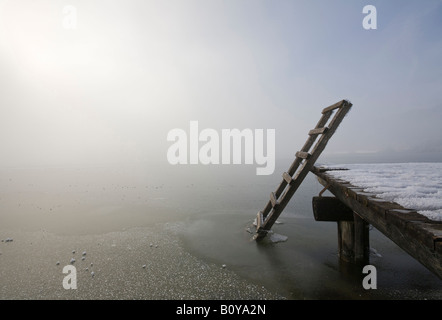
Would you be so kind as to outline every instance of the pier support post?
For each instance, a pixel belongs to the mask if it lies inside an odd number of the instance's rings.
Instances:
[[[332,221],[337,222],[338,230],[338,251],[340,259],[346,262],[364,265],[369,263],[369,224],[355,212],[354,212],[335,197],[314,197],[312,203],[314,216],[316,221]]]
[[[338,253],[340,259],[346,262],[353,262],[355,257],[354,250],[354,238],[355,230],[353,221],[337,221],[338,229]]]
[[[338,239],[339,257],[344,261],[362,265],[368,264],[369,260],[369,225],[356,213],[354,213],[354,221],[338,221]]]
[[[369,263],[369,224],[356,213],[354,213],[354,227],[355,231],[354,236],[354,263],[361,264],[365,265]]]

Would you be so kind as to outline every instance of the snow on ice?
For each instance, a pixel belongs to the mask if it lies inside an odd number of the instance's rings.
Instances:
[[[342,167],[349,169],[344,171],[329,171],[328,174],[336,178],[348,181],[354,185],[363,188],[365,192],[376,193],[379,198],[398,203],[407,209],[413,209],[433,220],[438,221],[442,221],[442,163],[393,163],[391,164],[355,164],[332,166],[327,168]]]

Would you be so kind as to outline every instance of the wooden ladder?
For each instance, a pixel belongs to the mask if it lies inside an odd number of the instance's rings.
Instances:
[[[256,222],[256,233],[252,239],[259,240],[265,237],[290,200],[309,172],[324,149],[329,140],[335,132],[341,122],[352,106],[348,100],[343,100],[322,110],[322,116],[314,129],[309,132],[309,137],[301,150],[296,153],[296,158],[290,167],[288,171],[283,173],[283,179],[276,191],[270,194],[270,199],[263,211],[258,212]],[[321,136],[313,148],[312,147],[318,136]],[[333,118],[328,122],[335,110],[337,110]]]

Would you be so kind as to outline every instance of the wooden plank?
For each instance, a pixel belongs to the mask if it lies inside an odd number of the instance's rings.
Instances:
[[[407,226],[406,225],[410,222],[430,222],[430,220],[426,217],[420,214],[414,210],[408,210],[401,208],[395,208],[386,211],[385,217],[388,222],[402,228]]]
[[[288,183],[286,184],[290,184],[293,180],[291,176],[286,172],[284,172],[283,175],[284,180]]]
[[[374,198],[369,198],[369,208],[380,215],[380,217],[386,218],[387,213],[391,210],[397,209],[401,209],[403,207],[398,204],[393,202],[381,201],[377,200],[379,199],[374,200]]]
[[[312,155],[307,152],[299,151],[297,152],[296,153],[296,157],[298,158],[305,159],[309,159],[311,156]]]
[[[367,193],[363,191],[362,192],[358,191],[356,191],[356,199],[360,202],[364,204],[366,206],[368,206],[369,202],[371,197],[375,196],[377,194],[371,193]]]
[[[381,216],[385,217],[385,213],[389,210],[396,209],[401,209],[402,206],[392,202],[382,199],[374,197],[378,195],[372,193],[364,192],[364,190],[360,187],[355,186],[348,182],[342,182],[343,180],[332,178],[335,183],[337,188],[340,188],[343,193],[348,197],[353,199],[358,200],[368,206],[375,212],[379,213]],[[316,167],[310,171],[315,174],[320,173],[327,173],[319,168],[320,169]],[[327,185],[327,181],[322,179],[318,174],[317,177],[319,181],[322,185]]]
[[[340,200],[335,197],[312,197],[312,204],[315,221],[331,222],[344,221],[353,221],[353,211],[342,203]]]
[[[416,237],[420,237],[422,242],[426,242],[428,246],[434,250],[436,250],[436,243],[442,241],[442,224],[430,221],[432,222],[414,222],[411,224],[407,225],[407,228],[416,232],[417,232]]]
[[[434,235],[431,230],[428,230],[427,223],[416,221],[409,221],[403,228],[408,236],[412,241],[417,242],[424,245],[432,251],[430,252],[434,252],[435,248],[435,240]]]
[[[332,105],[328,107],[323,109],[322,114],[325,114],[336,109],[341,108],[344,103],[348,101],[345,100],[343,100],[339,102]]]
[[[437,223],[431,222],[433,223],[427,223],[423,226],[431,235],[435,243],[436,242],[442,242],[442,225],[441,223]]]
[[[428,225],[428,230],[432,232],[433,233],[433,237],[434,241],[442,241],[442,224],[438,223],[432,223]]]
[[[343,192],[345,192],[346,196],[351,198],[353,199],[357,199],[357,197],[358,193],[362,191],[362,189],[354,188],[343,188]]]
[[[309,135],[315,135],[324,134],[328,129],[328,127],[321,127],[323,128],[319,128],[313,129],[309,131]]]
[[[368,223],[372,225],[389,238],[405,251],[435,274],[442,280],[442,252],[438,251],[440,241],[438,237],[442,235],[442,224],[429,224],[418,221],[412,221],[402,218],[402,223],[392,223],[392,219],[396,219],[400,217],[391,218],[395,215],[387,212],[388,220],[381,214],[379,214],[379,210],[383,210],[381,204],[371,202],[366,206],[355,198],[349,197],[347,193],[348,189],[342,187],[327,174],[314,171],[320,179],[318,179],[322,184],[327,186],[329,191],[347,206],[352,209],[362,218]],[[378,206],[377,210],[373,209]]]

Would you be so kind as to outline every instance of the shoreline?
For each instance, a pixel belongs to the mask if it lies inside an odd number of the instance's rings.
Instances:
[[[285,298],[261,286],[255,284],[239,276],[235,272],[221,266],[205,262],[185,250],[174,230],[176,223],[158,223],[150,227],[138,227],[98,235],[62,236],[43,231],[17,231],[8,233],[13,242],[1,242],[0,251],[0,300],[7,300],[105,300],[109,299],[124,300],[277,300]],[[75,258],[74,266],[77,272],[77,289],[64,289],[62,283],[65,276],[62,271],[65,265],[70,265],[70,258]],[[5,231],[0,230],[1,238],[7,237]],[[81,260],[83,252],[86,252],[85,259]]]

